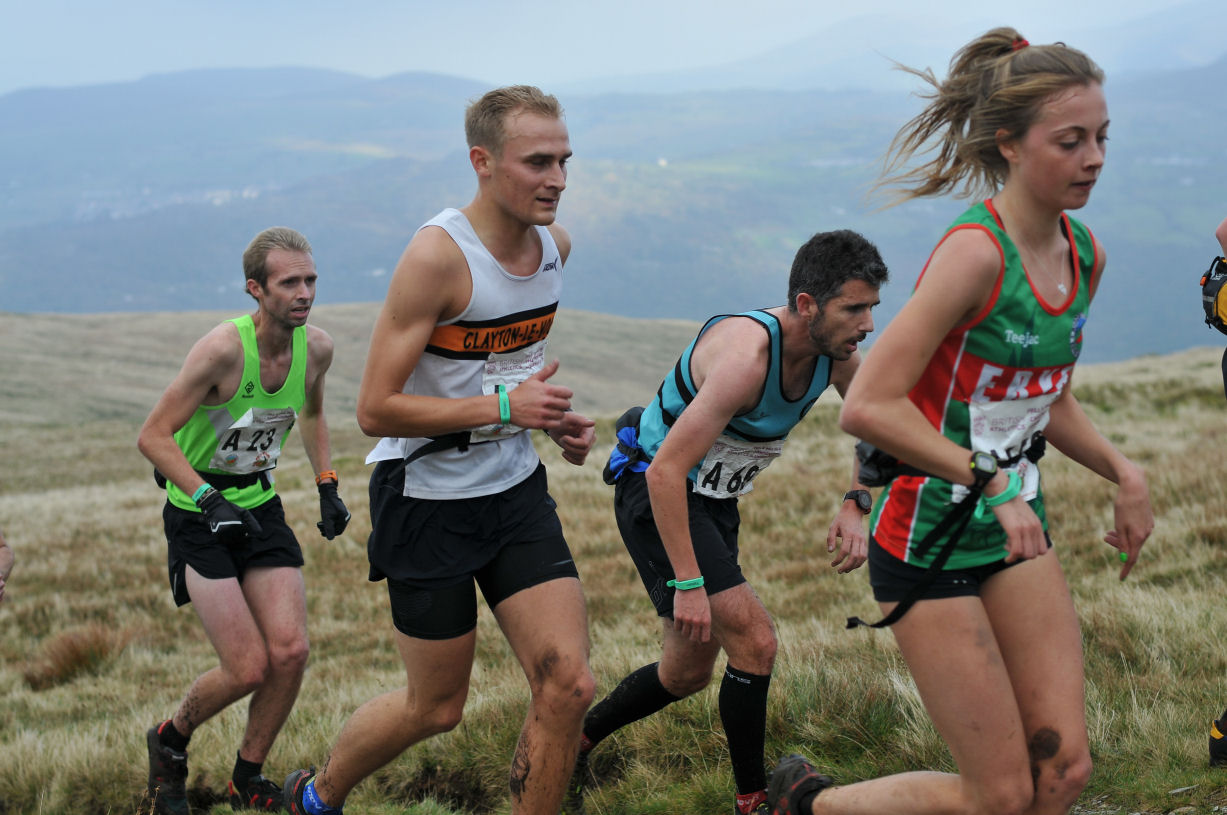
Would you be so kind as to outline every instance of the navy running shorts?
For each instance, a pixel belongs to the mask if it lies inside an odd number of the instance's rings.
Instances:
[[[615,485],[615,517],[624,543],[639,573],[649,597],[659,616],[672,619],[674,589],[666,586],[675,576],[653,518],[646,479],[643,473],[624,470]],[[736,498],[716,499],[687,490],[690,536],[706,592],[712,595],[746,582],[738,561],[738,535],[740,519]]]
[[[244,543],[233,548],[217,542],[209,530],[202,513],[184,510],[167,502],[163,510],[164,527],[168,545],[168,566],[171,591],[177,606],[183,606],[190,602],[185,580],[185,569],[189,564],[200,576],[211,579],[237,578],[241,583],[246,570],[257,567],[301,567],[304,562],[300,545],[285,519],[283,507],[278,495],[250,511],[262,527],[261,536],[252,536]]]
[[[372,530],[368,543],[371,581],[387,578],[394,626],[405,635],[425,639],[450,639],[472,631],[477,621],[476,585],[491,608],[518,591],[558,578],[578,578],[578,572],[563,533],[553,499],[549,496],[545,466],[540,464],[530,477],[498,494],[453,500],[420,499],[403,496],[404,463],[400,459],[379,462],[371,476],[370,491]]]
[[[875,601],[884,603],[902,601],[913,585],[921,581],[927,572],[926,568],[906,563],[888,552],[871,537],[869,543],[868,564],[870,581]],[[1004,552],[1001,560],[974,567],[941,571],[920,599],[936,599],[965,596],[979,596],[983,585],[988,578],[1023,561],[1006,562]],[[1048,549],[1053,545],[1045,532]]]

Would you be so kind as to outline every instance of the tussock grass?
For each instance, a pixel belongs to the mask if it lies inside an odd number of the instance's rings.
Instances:
[[[146,772],[144,730],[171,714],[191,680],[215,661],[191,608],[175,609],[168,594],[160,496],[134,443],[138,425],[194,338],[224,315],[180,315],[133,320],[4,314],[0,356],[19,362],[0,395],[0,443],[9,465],[0,477],[0,522],[20,558],[0,615],[0,813],[130,813],[139,811]],[[1227,434],[1217,349],[1079,369],[1074,387],[1100,429],[1149,470],[1158,528],[1128,582],[1118,582],[1114,551],[1100,540],[1112,523],[1112,488],[1053,452],[1043,463],[1053,536],[1083,622],[1087,677],[1087,712],[1096,769],[1082,803],[1086,812],[1159,813],[1186,806],[1199,813],[1227,805],[1227,775],[1205,768],[1208,724],[1227,704],[1227,654],[1221,645],[1227,565]],[[842,782],[918,768],[950,768],[950,759],[923,710],[890,632],[844,631],[845,616],[876,614],[864,571],[839,576],[830,569],[824,536],[852,469],[851,443],[835,426],[838,399],[829,395],[797,429],[784,457],[763,474],[743,504],[742,566],[776,620],[781,646],[769,707],[767,756],[803,750]],[[354,520],[341,538],[328,543],[316,534],[317,495],[300,443],[292,439],[276,475],[289,518],[304,547],[312,655],[299,700],[265,768],[270,777],[323,761],[348,714],[371,696],[403,686],[383,585],[368,583],[364,544],[369,531],[364,456],[370,445],[352,422],[352,407],[374,305],[319,309],[339,348],[328,383],[335,461]],[[695,326],[609,320],[563,312],[556,330],[566,383],[582,391],[580,372],[611,387],[582,409],[599,416],[600,448],[585,468],[573,468],[543,447],[552,487],[584,581],[599,694],[607,693],[625,673],[657,658],[661,628],[619,540],[601,470],[617,412],[646,400]],[[525,679],[486,607],[480,607],[478,654],[465,719],[456,730],[417,746],[358,787],[347,810],[356,813],[436,815],[507,812],[506,770],[526,707]],[[596,815],[727,811],[733,787],[713,687],[615,735],[592,754],[597,783],[588,809]],[[246,715],[240,703],[206,724],[192,739],[190,787],[197,811],[229,812],[222,798]],[[106,656],[36,692],[24,672],[83,632],[85,644],[113,643]],[[119,358],[105,376],[92,369],[113,349]],[[114,334],[120,326],[147,332],[143,344]],[[58,331],[68,346],[43,342]],[[59,364],[75,353],[85,363]]]

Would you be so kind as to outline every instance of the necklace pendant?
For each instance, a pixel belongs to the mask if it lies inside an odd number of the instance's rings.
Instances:
[[[1068,294],[1068,289],[1064,283],[1058,283],[1058,288],[1059,292],[1063,295]]]

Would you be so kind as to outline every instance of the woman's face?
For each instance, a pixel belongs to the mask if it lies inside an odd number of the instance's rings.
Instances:
[[[1040,203],[1059,210],[1078,209],[1086,204],[1104,163],[1109,121],[1103,89],[1099,82],[1070,87],[1054,94],[1043,103],[1036,119],[1021,138],[999,143],[999,149],[1009,164],[1008,185],[1022,185],[1022,192]]]

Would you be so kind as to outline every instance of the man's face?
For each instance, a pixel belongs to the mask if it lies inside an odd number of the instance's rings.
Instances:
[[[853,279],[844,283],[836,296],[817,309],[808,322],[809,335],[817,351],[837,361],[848,360],[874,327],[871,309],[879,303],[878,289],[864,281]]]
[[[296,327],[306,324],[315,295],[317,276],[312,256],[308,253],[277,248],[270,251],[266,261],[267,279],[264,288],[251,279],[247,283],[248,289],[260,304],[262,310],[270,317],[288,327]]]
[[[506,137],[499,156],[490,158],[487,166],[491,176],[490,192],[501,207],[514,218],[526,224],[545,226],[554,223],[562,191],[566,188],[567,171],[566,162],[572,156],[566,124],[560,119],[524,111],[513,112],[507,115],[504,125]]]

